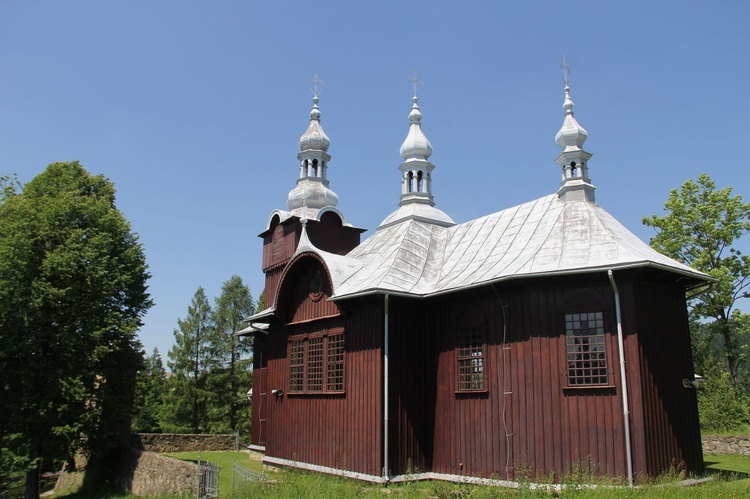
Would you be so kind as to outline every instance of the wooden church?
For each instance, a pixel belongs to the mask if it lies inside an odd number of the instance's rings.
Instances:
[[[672,468],[701,473],[703,465],[685,291],[706,283],[708,277],[657,252],[636,237],[596,203],[588,165],[591,154],[583,149],[587,134],[574,117],[570,88],[565,84],[564,122],[556,137],[562,180],[557,193],[459,224],[434,205],[432,147],[422,130],[422,117],[415,91],[407,136],[400,149],[401,194],[397,209],[385,218],[370,237],[360,243],[361,229],[351,225],[337,207],[338,197],[328,186],[329,140],[322,128],[316,92],[309,125],[299,142],[299,176],[287,199],[287,210],[273,210],[263,233],[262,267],[266,277],[266,309],[247,319],[250,325],[241,333],[254,335],[254,384],[252,394],[252,444],[264,453],[264,463],[304,468],[379,482],[412,478],[459,480],[514,480],[554,476],[556,480],[576,470],[617,477],[630,484]]]

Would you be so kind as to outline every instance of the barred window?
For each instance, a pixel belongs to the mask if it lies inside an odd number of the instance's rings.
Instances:
[[[569,386],[607,385],[608,381],[607,357],[603,316],[603,312],[588,312],[586,313],[573,313],[565,315],[568,370],[568,382]]]
[[[290,342],[290,391],[302,391],[303,387],[304,373],[304,340],[295,340]]]
[[[291,339],[289,343],[290,378],[289,389],[290,393],[311,393],[344,392],[344,335],[338,331],[335,335],[329,333],[305,336]]]
[[[485,365],[484,361],[485,345],[485,329],[483,324],[458,328],[457,346],[458,376],[458,391],[483,391],[486,389],[485,378]]]
[[[344,338],[342,334],[328,337],[328,341],[327,378],[327,390],[333,392],[344,391]]]
[[[323,360],[323,344],[324,337],[316,337],[308,340],[307,382],[307,390],[312,392],[315,391],[323,391],[323,373],[324,369]]]

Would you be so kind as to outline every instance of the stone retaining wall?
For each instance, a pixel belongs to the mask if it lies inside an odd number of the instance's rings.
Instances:
[[[131,443],[135,448],[158,453],[199,451],[220,451],[235,450],[236,441],[235,435],[231,434],[211,435],[213,434],[172,434],[140,433],[132,435]]]
[[[197,467],[195,463],[180,460],[150,452],[132,448],[120,449],[115,487],[118,491],[129,492],[137,496],[158,496],[195,494],[197,474]],[[56,483],[54,491],[56,495],[73,494],[81,491],[85,481],[87,459],[83,456],[78,454],[75,458],[75,465],[70,469],[66,466],[62,471]]]
[[[750,456],[750,436],[704,436],[702,439],[703,452],[710,454],[732,454],[737,455]]]
[[[138,496],[154,496],[195,494],[197,468],[196,464],[171,458],[147,451],[142,452],[134,451],[133,460],[121,488],[127,490],[132,494]]]

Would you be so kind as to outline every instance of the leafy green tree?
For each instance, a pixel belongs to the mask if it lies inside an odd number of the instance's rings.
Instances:
[[[256,312],[260,312],[264,310],[265,310],[265,289],[263,289],[258,299],[256,310]]]
[[[166,386],[165,380],[166,374],[160,352],[155,348],[152,355],[143,359],[143,368],[139,371],[137,379],[135,401],[134,415],[132,423],[132,431],[141,433],[160,432],[159,419]]]
[[[171,397],[175,397],[167,407],[174,407],[174,412],[166,419],[166,424],[181,427],[187,423],[193,433],[200,433],[207,430],[207,402],[211,395],[206,386],[209,373],[218,365],[214,321],[210,305],[203,288],[199,287],[194,296],[185,319],[178,319],[178,329],[174,330],[175,343],[168,354],[168,365],[175,377],[170,390]],[[189,413],[189,422],[183,419],[185,412]]]
[[[111,181],[100,175],[91,175],[77,162],[52,164],[19,191],[5,182],[0,199],[0,407],[0,437],[2,445],[26,471],[26,497],[38,497],[39,472],[44,461],[65,459],[77,444],[92,455],[90,461],[100,468],[99,480],[107,482],[106,464],[112,462],[114,449],[127,439],[136,372],[140,364],[141,348],[136,336],[143,316],[152,303],[147,292],[148,271],[143,250],[128,222],[115,205],[115,190]]]
[[[252,346],[246,337],[237,337],[234,333],[245,327],[244,319],[254,313],[255,307],[249,288],[243,282],[240,276],[234,275],[223,284],[221,294],[215,301],[214,316],[219,366],[211,375],[211,383],[213,396],[209,417],[211,421],[211,430],[215,432],[235,431],[241,428],[245,431],[249,431],[249,402],[246,395],[248,389],[251,385],[251,375],[250,371]]]
[[[750,398],[746,392],[736,390],[732,383],[728,369],[715,365],[705,372],[705,380],[697,392],[698,400],[700,424],[702,431],[710,433],[718,433],[744,431],[750,426]]]
[[[14,195],[18,192],[22,186],[17,179],[16,175],[7,174],[3,175],[0,175],[0,203],[2,203],[5,199]]]
[[[742,253],[737,247],[738,240],[750,231],[750,204],[744,203],[740,195],[732,196],[732,188],[717,189],[713,180],[707,174],[701,174],[696,182],[689,179],[678,189],[672,189],[665,205],[667,215],[660,217],[654,215],[643,219],[643,223],[656,229],[658,234],[649,241],[652,247],[667,255],[715,278],[716,282],[694,298],[691,302],[691,312],[694,325],[706,323],[704,328],[694,328],[694,333],[704,331],[721,339],[723,352],[732,386],[738,389],[740,382],[739,370],[746,354],[741,339],[747,336],[748,317],[736,308],[738,300],[748,297],[748,286],[750,282],[750,258]],[[711,343],[703,340],[704,345]],[[700,337],[695,343],[701,343]]]

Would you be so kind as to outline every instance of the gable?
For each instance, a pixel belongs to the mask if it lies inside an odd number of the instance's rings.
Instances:
[[[339,307],[329,300],[332,293],[332,286],[329,272],[322,259],[314,253],[302,253],[293,259],[286,268],[281,278],[275,302],[277,306],[277,316],[286,324],[295,324],[328,317],[334,317],[340,315]]]

